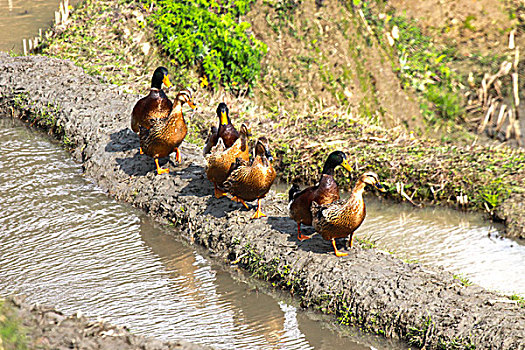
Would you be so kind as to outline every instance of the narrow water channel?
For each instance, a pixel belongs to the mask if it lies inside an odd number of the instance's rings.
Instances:
[[[39,29],[46,30],[53,23],[55,11],[58,11],[60,0],[0,0],[0,51],[13,51],[18,54],[22,53],[22,38],[33,38],[39,34]],[[78,0],[69,1],[71,6],[76,4]]]
[[[18,120],[0,118],[0,295],[26,294],[30,301],[52,305],[68,314],[80,311],[89,316],[102,317],[115,324],[128,326],[134,333],[165,339],[183,339],[224,349],[403,349],[404,345],[361,334],[357,330],[346,327],[346,331],[321,316],[300,311],[288,294],[269,291],[239,271],[216,262],[200,249],[189,245],[168,233],[170,229],[155,223],[141,212],[124,203],[116,202],[82,176],[81,166],[73,162],[69,154],[45,135],[29,128]]]

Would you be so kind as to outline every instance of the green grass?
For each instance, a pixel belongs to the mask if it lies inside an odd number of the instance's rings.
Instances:
[[[26,340],[25,333],[22,326],[20,321],[13,314],[13,313],[6,304],[4,300],[0,299],[0,349],[4,350],[22,350],[27,349],[27,344]]]

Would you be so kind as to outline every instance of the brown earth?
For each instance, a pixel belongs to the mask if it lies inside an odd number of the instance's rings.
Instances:
[[[110,350],[123,349],[163,350],[167,349],[180,350],[211,350],[212,348],[183,341],[162,341],[132,334],[125,328],[111,325],[102,320],[93,321],[80,314],[67,316],[53,308],[29,303],[22,297],[14,297],[6,299],[2,309],[14,320],[18,320],[22,326],[21,330],[25,335],[28,349],[53,349],[57,350],[74,349],[92,350],[99,349],[105,349]],[[11,349],[9,342],[3,344],[6,349]],[[0,341],[0,350],[4,348]]]
[[[302,305],[333,314],[343,323],[359,325],[366,330],[390,337],[404,339],[414,346],[430,349],[457,348],[525,349],[525,313],[518,303],[474,285],[465,286],[450,273],[440,268],[405,263],[378,250],[359,247],[352,249],[348,258],[338,258],[333,255],[330,244],[317,236],[305,242],[298,242],[295,237],[295,223],[287,217],[285,201],[273,192],[263,202],[263,209],[269,217],[253,221],[248,219],[250,214],[238,204],[225,198],[218,200],[212,197],[213,188],[203,175],[203,161],[200,148],[186,143],[182,146],[183,164],[175,166],[169,162],[170,174],[157,177],[153,160],[138,153],[138,137],[128,128],[131,109],[138,97],[120,92],[120,87],[102,84],[69,62],[43,57],[11,57],[0,53],[0,111],[30,121],[34,124],[68,136],[73,156],[82,163],[86,174],[117,199],[128,201],[156,218],[177,224],[186,238],[209,249],[212,254],[226,261],[236,262],[257,276],[289,290],[300,298]]]
[[[264,1],[257,1],[245,19],[251,24],[254,34],[267,45],[269,53],[262,61],[263,72],[255,90],[255,101],[270,110],[278,106],[293,114],[315,114],[329,107],[357,109],[361,114],[372,119],[380,119],[384,125],[392,127],[403,123],[413,129],[422,128],[419,104],[414,94],[401,88],[400,82],[392,67],[389,57],[373,38],[363,34],[363,29],[355,15],[345,6],[338,2],[330,1],[285,2],[294,9],[281,13],[275,7]]]

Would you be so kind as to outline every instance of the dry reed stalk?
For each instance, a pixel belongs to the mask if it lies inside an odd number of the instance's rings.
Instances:
[[[482,133],[485,129],[495,109],[496,104],[493,98],[489,102],[489,108],[482,123],[481,124],[478,129],[478,134]]]
[[[502,104],[497,118],[496,125],[496,132],[498,132],[501,128],[507,114],[505,113],[506,111],[506,107],[508,107],[504,104]]]

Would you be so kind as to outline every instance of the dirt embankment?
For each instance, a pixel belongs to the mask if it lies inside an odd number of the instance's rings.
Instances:
[[[343,323],[359,325],[366,330],[390,337],[405,339],[412,345],[429,349],[461,349],[466,348],[525,349],[525,314],[520,306],[501,296],[477,286],[465,286],[450,273],[442,269],[404,263],[383,252],[356,247],[346,259],[333,256],[330,244],[317,236],[305,242],[298,242],[295,237],[295,223],[288,218],[284,200],[272,192],[263,202],[263,209],[268,217],[253,222],[244,208],[226,198],[218,200],[212,197],[212,187],[203,175],[203,160],[200,149],[186,142],[182,148],[183,164],[177,167],[170,163],[171,174],[160,176],[155,175],[153,159],[138,154],[138,139],[128,127],[131,109],[138,97],[121,93],[118,87],[102,84],[69,62],[43,57],[11,57],[0,53],[0,112],[26,119],[39,126],[51,129],[73,147],[72,155],[82,163],[86,174],[118,199],[127,201],[156,217],[177,224],[187,238],[207,248],[215,255],[229,261],[235,261],[255,275],[289,290],[300,298],[303,306],[333,314]]]
[[[111,325],[102,320],[93,321],[79,314],[68,316],[52,308],[43,306],[30,304],[21,297],[15,297],[0,303],[0,311],[5,312],[5,316],[20,323],[21,329],[25,336],[27,348],[32,349],[125,349],[164,350],[168,349],[179,350],[211,350],[211,348],[182,341],[170,342],[134,335],[125,328]],[[12,344],[7,341],[4,345],[6,349],[11,349],[11,345],[18,349],[22,344]],[[4,349],[1,342],[0,349]]]

